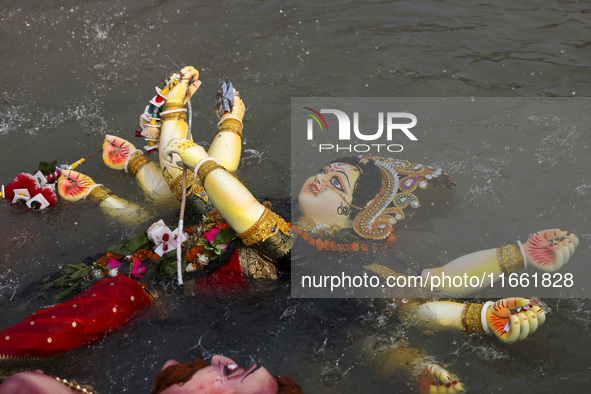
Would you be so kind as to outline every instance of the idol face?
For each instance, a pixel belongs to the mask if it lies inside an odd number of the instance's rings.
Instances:
[[[336,162],[323,167],[318,174],[307,179],[302,188],[298,196],[298,200],[300,208],[304,216],[324,224],[331,226],[338,226],[342,228],[352,227],[353,223],[349,213],[353,195],[360,173],[358,168],[350,164]]]
[[[190,380],[181,384],[173,384],[160,393],[188,393],[229,394],[276,394],[278,390],[278,384],[274,377],[263,367],[255,365],[245,368],[240,367],[232,360],[223,356],[216,355],[212,357],[211,365],[200,369],[194,373]],[[178,364],[175,360],[170,360],[164,365],[163,370],[168,366]]]

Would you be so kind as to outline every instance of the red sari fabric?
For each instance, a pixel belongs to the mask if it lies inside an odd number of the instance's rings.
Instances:
[[[65,302],[33,313],[20,323],[6,328],[0,331],[0,359],[7,358],[47,358],[77,347],[97,341],[103,338],[106,334],[129,321],[134,314],[150,305],[151,300],[140,284],[126,276],[121,275],[116,277],[102,280],[84,292]]]
[[[244,277],[240,263],[238,250],[235,250],[229,261],[213,272],[206,276],[195,279],[195,289],[193,293],[205,295],[215,295],[220,296],[225,295],[229,295],[234,292],[244,290],[247,286],[246,278]]]

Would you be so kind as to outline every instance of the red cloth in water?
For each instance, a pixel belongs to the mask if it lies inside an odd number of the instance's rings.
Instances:
[[[66,302],[35,312],[21,322],[0,331],[0,358],[47,358],[74,348],[100,340],[109,332],[126,323],[134,314],[150,305],[151,300],[140,284],[126,276],[122,275],[116,277],[102,280],[87,290]]]
[[[216,295],[218,296],[231,294],[233,292],[242,290],[247,287],[247,282],[241,269],[238,250],[235,250],[229,261],[207,276],[195,279],[195,289],[193,293],[207,295]]]

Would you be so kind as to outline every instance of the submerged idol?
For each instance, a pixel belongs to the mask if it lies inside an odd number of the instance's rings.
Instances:
[[[197,218],[204,218],[202,222],[193,227],[182,247],[185,276],[191,273],[211,274],[224,270],[240,276],[276,279],[283,269],[288,271],[290,256],[299,254],[300,247],[323,253],[370,253],[391,248],[396,240],[394,229],[397,223],[404,219],[406,210],[420,207],[420,191],[432,187],[454,188],[454,182],[440,169],[386,157],[368,156],[341,159],[327,164],[316,174],[306,180],[298,196],[300,217],[291,225],[268,205],[260,202],[236,177],[242,146],[244,105],[238,92],[226,86],[217,101],[218,129],[208,151],[187,138],[186,104],[199,87],[198,72],[194,67],[186,67],[171,79],[168,90],[159,93],[141,118],[142,133],[152,145],[160,148],[158,164],[152,162],[129,142],[119,137],[107,136],[103,148],[103,159],[109,167],[130,172],[150,198],[157,201],[178,200],[186,193],[186,208]],[[434,329],[448,329],[495,336],[506,344],[525,339],[544,323],[546,316],[542,304],[533,299],[508,298],[484,303],[465,303],[446,301],[407,300],[396,307],[406,322]],[[578,237],[563,230],[551,229],[537,232],[522,244],[517,241],[507,245],[475,252],[458,258],[441,267],[425,268],[421,275],[425,278],[432,278],[443,272],[451,276],[514,273],[529,266],[546,271],[558,270],[567,262],[578,244]],[[104,186],[76,171],[63,171],[58,186],[60,197],[72,202],[90,198],[109,215],[129,223],[147,219],[147,212],[116,196]],[[446,387],[447,392],[459,392],[465,388],[456,378],[419,351],[404,346],[388,349],[365,346],[365,351],[374,351],[377,364],[392,371],[397,367],[411,368],[414,375],[421,379],[422,389]],[[214,237],[203,240],[213,232],[231,231],[216,257],[211,254]],[[386,276],[391,273],[387,267],[373,265],[367,268]],[[443,288],[449,294],[465,294],[470,288]],[[1,343],[0,355],[8,354],[6,344]],[[189,169],[183,178],[183,166]]]

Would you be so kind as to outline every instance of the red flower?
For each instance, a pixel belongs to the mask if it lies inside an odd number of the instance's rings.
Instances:
[[[142,266],[142,262],[134,258],[133,261],[132,265],[131,274],[132,275],[138,278],[143,278],[143,276],[146,270],[146,267]]]
[[[5,190],[4,197],[7,199],[12,201],[14,197],[14,189],[27,189],[32,196],[34,190],[38,187],[35,178],[30,174],[26,173],[22,173],[17,175],[14,180],[10,184],[6,185]]]

